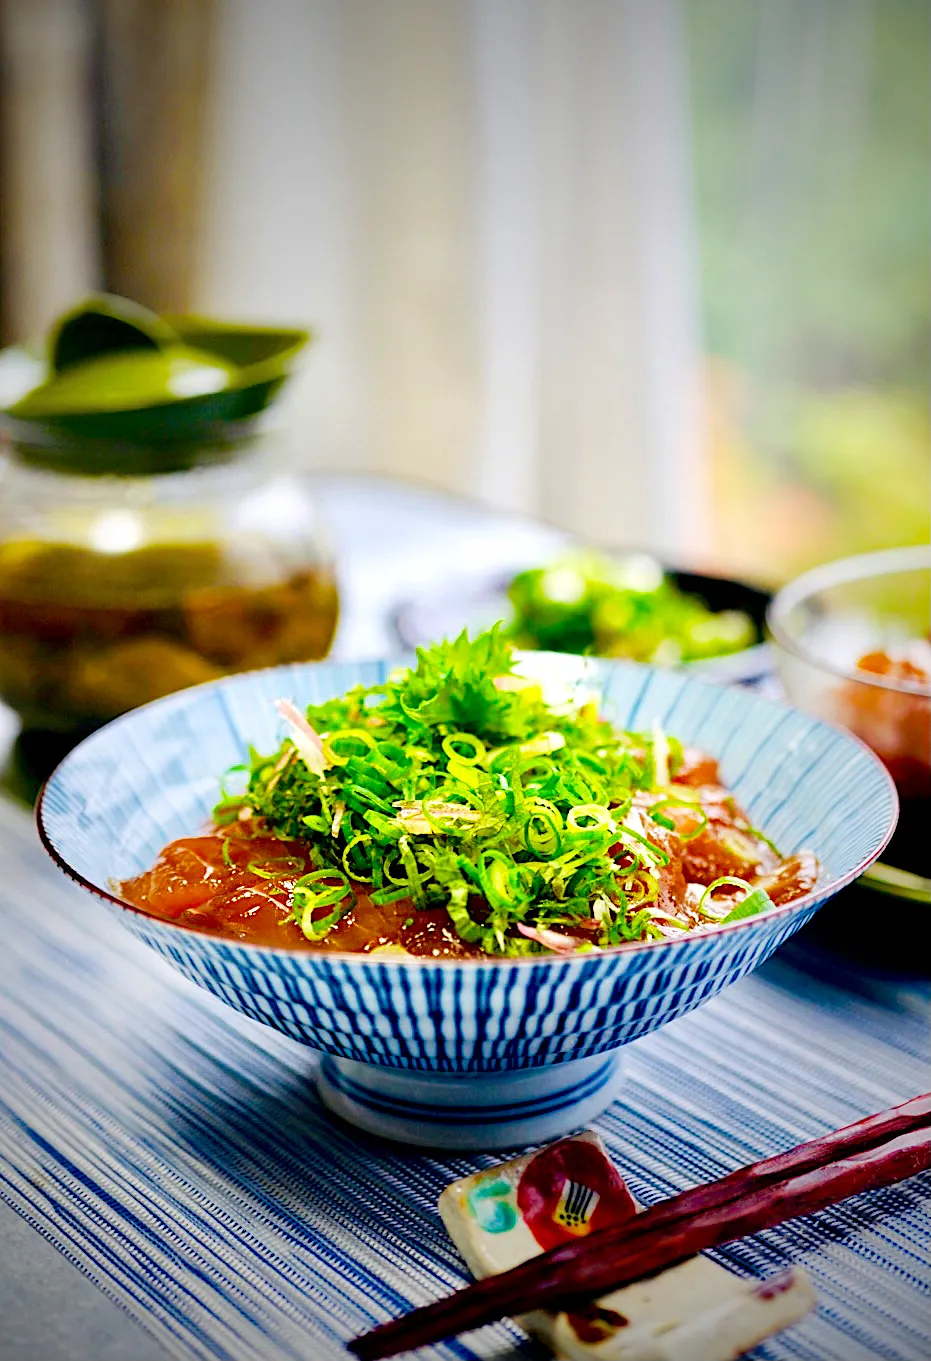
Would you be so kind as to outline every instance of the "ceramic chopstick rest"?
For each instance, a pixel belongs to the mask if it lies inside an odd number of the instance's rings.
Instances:
[[[649,1279],[618,1289],[580,1313],[533,1312],[517,1320],[567,1361],[729,1361],[806,1315],[817,1301],[807,1274],[797,1267],[764,1281],[744,1279],[700,1254]],[[634,1214],[638,1208],[596,1134],[587,1132],[452,1183],[440,1196],[439,1210],[447,1230],[476,1278],[502,1272],[552,1247]]]

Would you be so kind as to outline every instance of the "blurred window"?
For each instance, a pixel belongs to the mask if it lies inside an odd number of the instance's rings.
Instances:
[[[813,562],[886,545],[927,541],[929,529],[929,152],[931,6],[924,0],[685,0],[687,24],[707,372],[713,551],[720,565],[766,577],[784,577]]]
[[[703,559],[738,574],[779,579],[818,559],[928,538],[930,0],[389,0],[165,0],[157,5],[109,0],[1,0],[0,160],[3,164],[0,320],[6,340],[38,333],[83,290],[101,285],[158,308],[314,324],[320,337],[293,395],[294,459],[421,480],[544,517],[598,543],[650,547],[674,562]]]

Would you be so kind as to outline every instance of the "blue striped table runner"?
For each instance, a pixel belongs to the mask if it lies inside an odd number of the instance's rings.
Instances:
[[[0,802],[1,897],[4,925],[0,967],[0,1195],[176,1356],[251,1361],[340,1357],[347,1338],[410,1304],[427,1301],[463,1280],[464,1272],[434,1210],[443,1185],[491,1158],[418,1156],[372,1144],[331,1122],[315,1097],[312,1053],[233,1013],[173,973],[47,865],[24,812]],[[792,949],[696,1013],[631,1046],[624,1098],[597,1125],[639,1199],[647,1202],[929,1088],[927,989],[851,982],[820,974],[807,953]],[[822,1299],[818,1312],[753,1354],[768,1361],[917,1360],[929,1353],[931,1290],[928,1178],[920,1178],[749,1240],[719,1255],[740,1272],[762,1274],[789,1260],[804,1263]],[[499,1358],[542,1354],[508,1323],[422,1353],[433,1358]]]

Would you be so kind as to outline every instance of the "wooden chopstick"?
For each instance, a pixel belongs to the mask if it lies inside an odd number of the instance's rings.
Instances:
[[[361,1361],[374,1361],[429,1344],[518,1312],[570,1308],[713,1247],[825,1207],[856,1193],[892,1184],[931,1166],[931,1093],[908,1102],[664,1201],[635,1217],[535,1257],[505,1273],[487,1278],[396,1320],[383,1324],[348,1345]]]

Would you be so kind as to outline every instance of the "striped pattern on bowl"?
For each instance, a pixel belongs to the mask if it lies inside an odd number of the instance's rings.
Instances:
[[[81,744],[53,774],[39,808],[40,834],[61,868],[108,901],[128,928],[186,975],[246,1014],[341,1059],[434,1073],[497,1072],[577,1060],[615,1049],[690,1010],[760,964],[826,900],[879,855],[896,821],[896,794],[882,766],[863,746],[835,728],[749,693],[634,664],[533,654],[532,666],[599,694],[605,714],[620,725],[648,730],[654,723],[719,757],[724,777],[752,818],[787,853],[806,847],[817,853],[823,870],[817,889],[799,902],[734,925],[676,939],[575,957],[451,963],[271,950],[193,933],[118,904],[107,886],[148,866],[166,842],[197,829],[208,817],[222,772],[240,759],[248,743],[269,750],[281,739],[273,700],[286,695],[303,704],[383,681],[391,665],[382,662],[291,666],[233,677],[169,697],[119,719]]]

